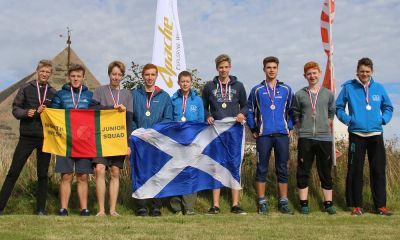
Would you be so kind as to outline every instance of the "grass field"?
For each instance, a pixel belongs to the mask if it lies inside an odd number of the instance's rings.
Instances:
[[[342,212],[333,216],[317,212],[306,216],[296,214],[291,216],[273,213],[267,216],[261,216],[257,214],[250,214],[246,216],[238,216],[226,213],[216,216],[199,215],[191,216],[177,216],[169,215],[158,218],[148,217],[143,218],[130,215],[114,218],[78,217],[80,216],[59,217],[55,216],[39,217],[31,215],[8,215],[0,217],[0,239],[10,239],[14,240],[23,239],[129,239],[219,239],[223,240],[234,239],[330,239],[338,240],[353,239],[399,239],[400,233],[399,222],[400,216],[385,217],[372,214],[366,214],[361,217],[350,216],[349,212]]]
[[[5,210],[5,215],[0,216],[0,240],[7,239],[164,239],[298,239],[333,239],[337,240],[352,239],[400,239],[400,183],[400,153],[393,142],[388,141],[387,146],[387,175],[388,207],[396,213],[393,217],[385,217],[369,213],[359,217],[353,217],[347,211],[344,199],[345,185],[345,179],[347,167],[346,144],[338,142],[338,148],[343,154],[338,160],[338,164],[334,172],[334,203],[338,210],[338,215],[330,216],[321,212],[322,206],[322,197],[317,174],[314,168],[310,182],[310,204],[312,211],[311,215],[305,216],[299,214],[295,175],[296,165],[296,145],[292,143],[289,165],[289,199],[296,213],[292,216],[288,216],[277,213],[277,187],[273,161],[270,166],[270,171],[268,177],[267,199],[271,207],[271,214],[267,216],[259,216],[256,212],[254,181],[256,159],[253,152],[246,153],[244,162],[242,166],[242,179],[241,206],[250,214],[246,216],[237,216],[229,213],[230,203],[230,190],[223,189],[220,203],[223,214],[216,216],[208,216],[204,215],[211,203],[211,191],[204,191],[199,194],[195,209],[198,215],[194,216],[173,216],[169,209],[167,201],[164,202],[163,214],[162,218],[141,218],[133,216],[135,204],[131,197],[130,167],[127,161],[121,176],[120,192],[117,209],[123,216],[119,218],[99,218],[93,217],[83,218],[78,216],[79,211],[76,193],[76,184],[74,184],[69,206],[71,216],[64,218],[55,216],[59,208],[58,187],[60,176],[54,173],[54,162],[52,162],[49,170],[50,186],[48,194],[47,209],[51,215],[46,217],[39,217],[32,215],[35,207],[36,173],[36,165],[34,155],[30,158],[17,182],[12,195]],[[4,180],[14,151],[15,143],[0,140],[0,187]],[[364,188],[364,207],[367,212],[372,211],[373,207],[369,185],[368,163],[365,169]],[[89,208],[96,215],[97,207],[93,175],[90,180]]]

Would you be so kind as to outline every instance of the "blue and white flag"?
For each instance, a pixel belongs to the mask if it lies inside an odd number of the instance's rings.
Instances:
[[[241,189],[240,180],[241,163],[243,158],[245,137],[243,125],[237,123],[233,118],[215,122],[213,126],[205,123],[187,122],[172,122],[156,124],[153,129],[138,129],[133,132],[130,140],[132,151],[131,158],[133,197],[138,199],[157,198],[180,195],[184,195],[207,189],[214,189],[226,186],[232,189]]]

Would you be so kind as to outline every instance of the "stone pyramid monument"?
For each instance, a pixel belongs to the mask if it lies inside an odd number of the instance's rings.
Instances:
[[[36,71],[28,75],[19,81],[4,90],[0,92],[0,138],[6,138],[11,140],[19,138],[19,121],[14,118],[12,114],[12,103],[19,89],[23,84],[36,78]],[[57,90],[59,90],[63,84],[64,84],[68,81],[67,76],[68,54],[69,56],[69,62],[76,64],[82,64],[86,69],[85,80],[84,84],[91,90],[100,85],[99,82],[85,65],[72,48],[69,46],[62,51],[52,59],[53,65],[53,73],[49,81],[52,86]],[[37,68],[33,65],[33,69]]]

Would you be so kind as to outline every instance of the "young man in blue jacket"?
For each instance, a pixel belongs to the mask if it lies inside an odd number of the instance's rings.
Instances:
[[[204,122],[204,108],[202,100],[195,90],[191,89],[192,83],[192,76],[190,72],[186,71],[182,71],[178,76],[178,82],[180,89],[176,91],[172,97],[173,115],[173,121],[184,122],[189,121]],[[171,207],[176,214],[181,215],[179,214],[191,215],[195,214],[194,209],[194,205],[197,197],[197,193],[193,193],[187,195],[171,197],[170,202]]]
[[[71,190],[71,185],[75,172],[77,179],[77,191],[81,210],[80,215],[83,216],[89,216],[90,214],[88,207],[88,175],[93,172],[92,165],[92,159],[88,158],[75,158],[56,156],[56,165],[55,170],[57,173],[61,173],[60,196],[61,207],[59,211],[59,216],[68,216],[68,206]],[[81,65],[75,64],[69,67],[68,72],[69,83],[63,85],[62,89],[58,91],[53,100],[52,104],[52,108],[63,109],[88,109],[92,104],[92,98],[93,94],[83,83],[85,75],[85,68]]]
[[[372,78],[373,70],[373,63],[371,59],[367,58],[363,58],[358,61],[356,79],[350,80],[346,82],[342,85],[342,89],[336,101],[336,114],[340,121],[348,126],[349,138],[349,151],[348,170],[346,182],[346,199],[348,207],[352,208],[352,215],[359,216],[363,214],[362,208],[363,172],[365,157],[367,151],[370,169],[372,195],[377,214],[388,216],[393,215],[386,207],[386,177],[385,173],[386,165],[386,158],[382,125],[388,124],[391,119],[393,111],[393,107],[389,97],[382,85],[378,83]],[[345,111],[347,105],[348,113]]]
[[[270,56],[263,59],[263,67],[266,77],[261,83],[252,88],[251,92],[248,99],[248,116],[247,123],[252,132],[254,140],[256,138],[256,146],[258,154],[258,158],[256,174],[256,189],[258,197],[258,210],[259,214],[267,214],[269,209],[265,196],[266,184],[266,179],[271,151],[274,148],[275,160],[275,164],[278,181],[279,191],[279,201],[278,205],[279,211],[285,214],[291,214],[293,213],[289,206],[288,195],[288,170],[289,148],[289,136],[290,132],[293,127],[292,116],[292,112],[293,92],[289,86],[277,80],[279,61],[276,57]]]
[[[146,64],[142,71],[142,76],[144,80],[144,85],[137,88],[132,91],[133,103],[133,130],[140,128],[150,128],[157,123],[164,121],[172,121],[172,105],[170,96],[164,91],[157,86],[155,84],[158,74],[157,66],[153,64]],[[138,208],[136,212],[137,216],[145,216],[149,215],[147,208],[148,202],[151,202],[151,210],[150,214],[153,216],[161,216],[161,200],[156,198],[152,199],[137,199]]]

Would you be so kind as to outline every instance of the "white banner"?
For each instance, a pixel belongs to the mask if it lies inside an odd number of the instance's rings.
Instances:
[[[171,95],[179,88],[177,81],[178,74],[182,71],[186,70],[186,65],[183,42],[180,27],[177,8],[177,0],[157,0],[157,7],[154,42],[153,49],[152,63],[156,65],[159,73],[157,78],[156,85],[163,89]]]

